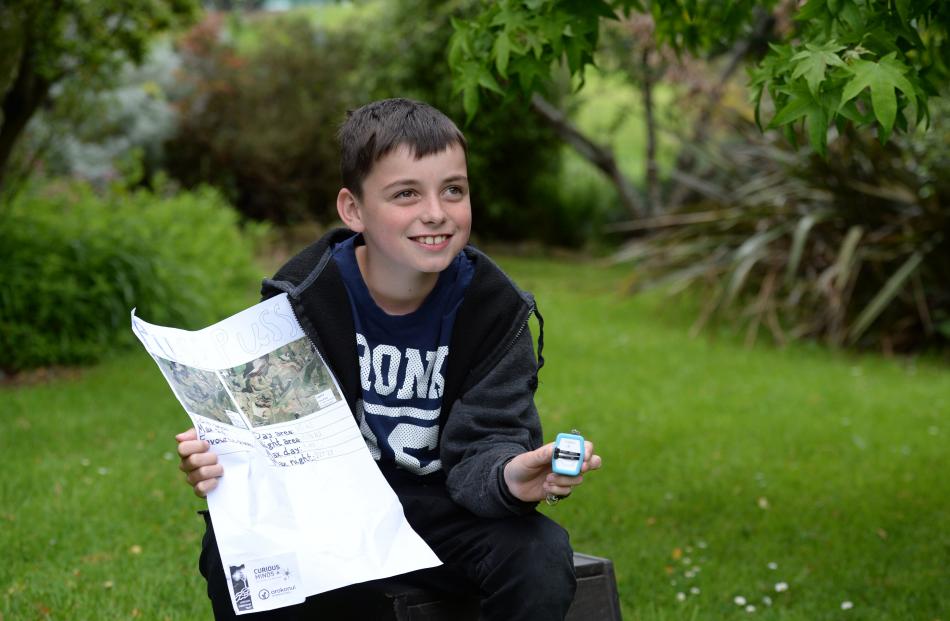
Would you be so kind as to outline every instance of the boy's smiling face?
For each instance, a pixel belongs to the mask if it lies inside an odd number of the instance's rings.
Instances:
[[[471,213],[466,156],[461,146],[454,143],[444,150],[418,159],[406,145],[398,147],[378,160],[363,181],[361,199],[346,189],[341,190],[338,200],[338,209],[343,220],[352,230],[363,233],[365,244],[364,278],[372,291],[375,285],[387,289],[404,285],[415,288],[420,284],[434,283],[438,273],[444,270],[468,241],[471,228]]]

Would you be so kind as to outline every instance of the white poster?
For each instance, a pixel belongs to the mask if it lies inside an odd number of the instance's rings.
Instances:
[[[236,614],[264,611],[302,602],[308,596],[356,583],[439,565],[439,559],[406,522],[399,500],[377,468],[334,377],[301,328],[284,293],[207,328],[194,332],[152,325],[132,315],[132,329],[155,360],[169,384],[190,417],[200,437],[212,446],[226,472],[208,497],[208,505]]]

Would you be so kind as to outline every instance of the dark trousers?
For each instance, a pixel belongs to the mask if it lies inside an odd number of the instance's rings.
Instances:
[[[564,618],[572,602],[576,585],[572,552],[566,531],[550,519],[538,513],[499,519],[479,518],[451,501],[443,485],[394,486],[403,505],[407,520],[443,562],[442,566],[417,571],[391,578],[354,585],[310,597],[302,604],[265,612],[242,615],[240,619],[293,621],[316,620],[371,620],[385,603],[383,595],[387,587],[397,583],[435,589],[454,594],[472,594],[481,597],[481,619],[497,621],[554,621]],[[206,514],[207,527],[198,568],[208,582],[208,592],[216,620],[235,619],[211,523]]]

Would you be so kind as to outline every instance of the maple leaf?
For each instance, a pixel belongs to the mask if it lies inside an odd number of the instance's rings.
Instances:
[[[789,96],[784,106],[777,112],[769,126],[774,128],[792,123],[804,117],[810,144],[820,155],[825,156],[827,151],[827,131],[829,122],[827,101],[821,101],[806,87],[799,83],[779,91]]]
[[[804,75],[805,79],[812,94],[817,96],[820,85],[824,80],[827,67],[832,66],[845,66],[844,62],[836,53],[846,48],[832,40],[822,45],[805,44],[806,49],[792,56],[791,61],[795,63],[795,68],[791,77],[796,79]]]
[[[896,52],[892,52],[876,62],[863,60],[855,60],[848,69],[854,75],[844,88],[839,106],[843,105],[860,94],[866,88],[870,88],[873,112],[882,129],[881,141],[885,142],[893,127],[896,118],[897,108],[896,90],[900,90],[907,98],[916,99],[918,95],[905,75],[908,69],[906,65],[896,58]]]

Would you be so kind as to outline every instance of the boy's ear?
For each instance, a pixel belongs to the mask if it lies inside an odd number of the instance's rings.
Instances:
[[[355,232],[363,232],[364,227],[362,222],[360,206],[356,197],[348,188],[341,188],[337,197],[337,208],[338,214],[343,223],[351,230]]]

